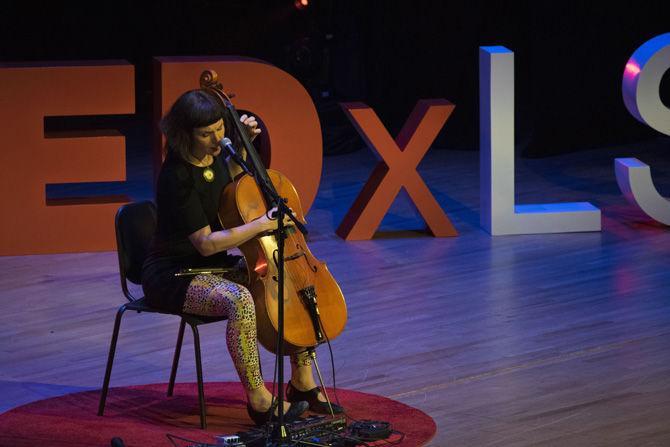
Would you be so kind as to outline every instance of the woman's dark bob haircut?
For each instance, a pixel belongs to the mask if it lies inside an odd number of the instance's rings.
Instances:
[[[209,126],[223,118],[226,134],[233,132],[232,124],[229,112],[210,94],[203,90],[192,90],[183,94],[177,99],[168,112],[162,119],[159,126],[167,140],[165,149],[168,154],[178,155],[187,162],[192,157],[191,148],[193,144],[193,129]]]

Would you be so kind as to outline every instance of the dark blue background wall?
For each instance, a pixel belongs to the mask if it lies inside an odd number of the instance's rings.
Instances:
[[[135,64],[137,72],[137,116],[124,118],[116,125],[140,139],[150,134],[151,82],[151,56],[169,55],[237,54],[265,59],[295,75],[308,88],[317,105],[324,128],[325,152],[336,153],[357,148],[362,144],[337,105],[339,101],[361,100],[374,107],[392,132],[397,132],[418,98],[445,97],[456,104],[456,111],[437,140],[436,147],[477,149],[478,141],[478,46],[503,44],[516,53],[517,140],[523,155],[534,157],[658,137],[657,133],[634,120],[625,109],[620,94],[621,73],[628,58],[642,42],[670,30],[666,1],[623,1],[614,6],[612,1],[533,2],[439,1],[353,1],[313,0],[309,9],[298,11],[291,0],[279,1],[200,0],[174,1],[103,1],[84,4],[57,2],[4,2],[0,8],[0,61],[67,60],[121,58]],[[662,98],[670,105],[670,77],[667,73],[662,84]],[[50,120],[48,126],[83,126],[84,121],[70,125],[67,120]],[[99,126],[110,124],[103,119]]]

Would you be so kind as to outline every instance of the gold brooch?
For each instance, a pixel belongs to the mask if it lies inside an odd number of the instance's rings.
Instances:
[[[203,177],[206,182],[213,182],[215,177],[215,174],[213,170],[209,167],[208,167],[204,169],[203,173]]]

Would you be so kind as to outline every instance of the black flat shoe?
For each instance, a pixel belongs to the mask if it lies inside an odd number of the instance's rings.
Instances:
[[[247,412],[256,425],[261,426],[269,422],[275,422],[279,419],[275,413],[277,406],[277,401],[275,400],[269,409],[264,412],[254,410],[248,402],[247,405]],[[294,421],[309,408],[309,404],[304,401],[299,401],[295,402],[292,402],[288,410],[284,414],[284,422],[289,423]]]
[[[330,414],[331,412],[328,403],[320,401],[317,397],[321,391],[319,386],[307,391],[301,391],[294,387],[289,380],[287,387],[286,394],[286,401],[293,402],[306,401],[309,405],[309,410],[315,413],[324,414]],[[344,412],[344,408],[341,406],[331,402],[332,410],[333,414],[340,414]]]

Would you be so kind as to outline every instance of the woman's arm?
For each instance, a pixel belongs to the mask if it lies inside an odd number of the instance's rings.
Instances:
[[[240,121],[246,126],[249,138],[251,142],[259,134],[261,133],[261,129],[258,128],[258,124],[254,116],[248,116],[244,114],[240,117]],[[227,166],[231,178],[234,179],[240,174],[244,173],[243,169],[239,165],[229,158],[226,158]],[[245,161],[247,158],[247,153],[245,147],[239,147],[237,152]]]
[[[261,216],[261,217],[243,225],[229,229],[212,232],[209,225],[189,235],[189,239],[199,253],[203,256],[209,256],[240,245],[261,233],[268,232],[277,229],[278,223],[276,219],[271,219],[266,215]],[[286,226],[292,225],[292,222],[286,217],[285,222]],[[276,211],[275,207],[268,214],[273,216]]]

